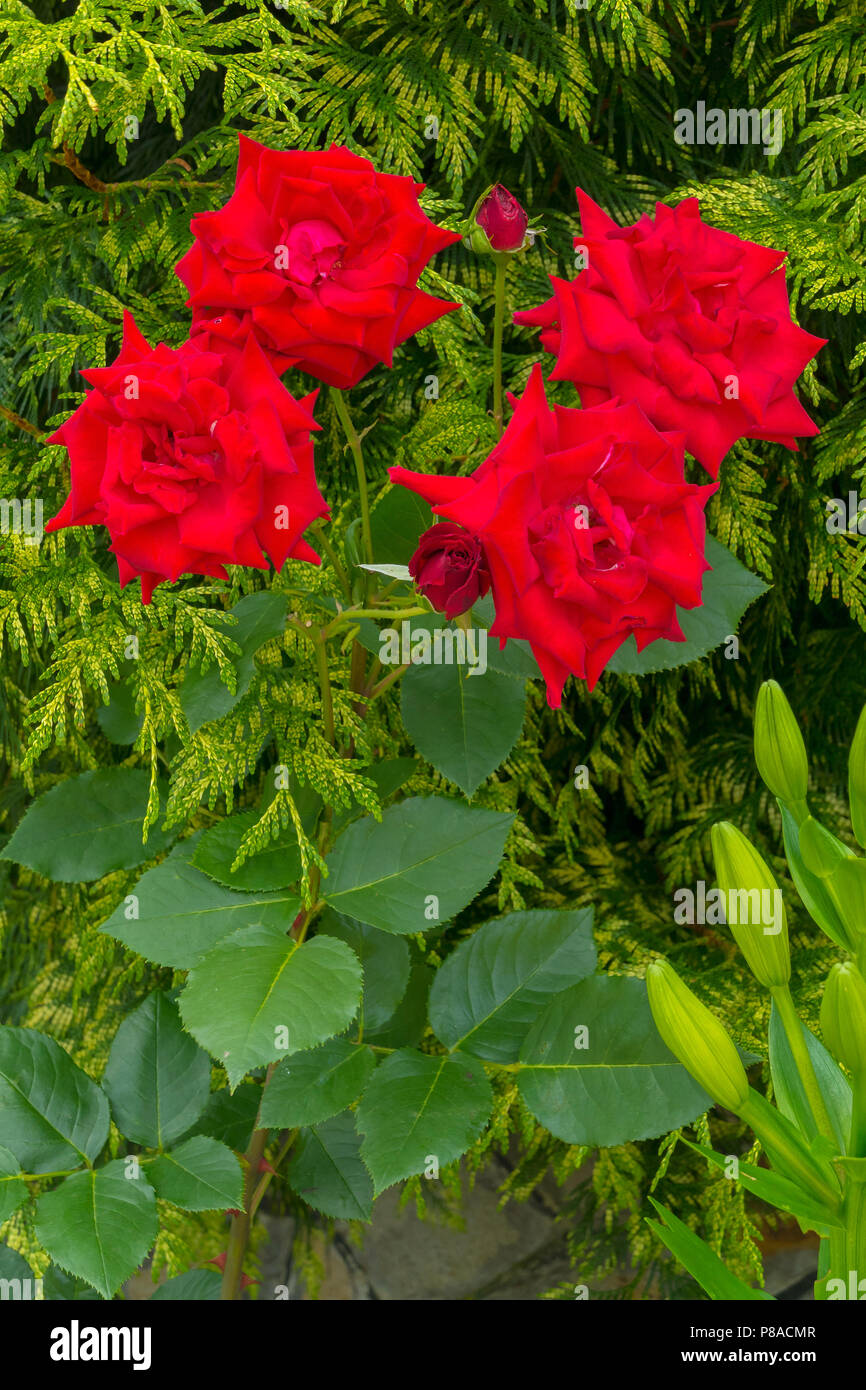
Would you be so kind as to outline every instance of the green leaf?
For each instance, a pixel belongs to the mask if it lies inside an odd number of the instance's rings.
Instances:
[[[332,1218],[369,1222],[373,1203],[373,1186],[370,1175],[360,1157],[361,1142],[351,1111],[346,1112],[302,1132],[299,1138],[295,1155],[287,1169],[287,1177],[292,1190],[309,1206]]]
[[[780,1111],[797,1126],[809,1141],[816,1136],[818,1131],[778,1010],[772,1003],[768,1036],[770,1061],[775,1101]],[[831,1055],[805,1025],[801,1023],[804,1039],[840,1150],[843,1154],[847,1148],[852,1112],[852,1092],[850,1084]]]
[[[407,566],[399,564],[368,564],[360,563],[357,567],[367,571],[383,575],[392,580],[398,580],[409,583],[411,582],[411,576]]]
[[[35,1227],[37,1238],[52,1259],[66,1271],[85,1280],[104,1298],[110,1299],[142,1263],[158,1234],[155,1192],[141,1174],[136,1178],[126,1176],[126,1163],[117,1159],[98,1169],[81,1172],[65,1179],[56,1189],[41,1196],[37,1201]]]
[[[509,676],[475,666],[441,664],[411,666],[401,681],[401,715],[405,729],[420,754],[469,797],[493,771],[503,763],[519,738],[523,725],[525,710],[525,691],[523,685]],[[482,657],[482,649],[476,646],[475,657]]]
[[[237,688],[234,695],[223,682],[217,666],[213,664],[204,674],[199,670],[188,670],[180,690],[180,703],[193,734],[205,723],[223,717],[232,710],[249,688],[254,672],[254,655],[261,645],[284,632],[288,601],[284,595],[270,591],[263,591],[241,599],[231,611],[238,623],[226,629],[227,634],[241,649],[241,655],[230,657],[237,673]]]
[[[247,1150],[254,1129],[262,1094],[262,1087],[254,1082],[245,1082],[233,1092],[226,1088],[212,1093],[202,1116],[194,1127],[194,1133],[207,1136],[220,1141],[235,1151],[243,1153]]]
[[[559,910],[519,911],[485,924],[451,954],[437,972],[430,994],[430,1024],[439,1040],[452,1050],[459,1049],[489,1061],[508,1063],[516,1061],[527,1033],[553,995],[593,973],[597,962],[592,934],[593,910],[589,908],[577,911]]]
[[[386,1023],[393,1014],[404,994],[409,980],[410,964],[409,948],[403,938],[342,916],[326,908],[317,924],[317,936],[332,936],[344,941],[358,955],[363,971],[363,990],[360,1011],[360,1022],[365,1032],[370,1032]]]
[[[387,931],[403,934],[422,931],[434,922],[445,923],[469,904],[492,878],[499,866],[513,815],[470,808],[450,799],[412,797],[385,811],[381,823],[368,816],[350,826],[339,838],[327,861],[328,875],[322,890],[329,904],[339,912]]]
[[[9,1281],[15,1281],[24,1286],[19,1288],[22,1297],[35,1297],[36,1285],[36,1280],[30,1265],[17,1251],[6,1245],[0,1244],[0,1280]]]
[[[848,934],[845,923],[841,917],[827,889],[826,882],[806,868],[800,848],[797,821],[782,802],[778,800],[782,821],[783,835],[786,857],[793,881],[806,910],[818,926],[843,950],[848,951]],[[852,851],[843,846],[851,857],[855,857]]]
[[[231,868],[243,837],[261,817],[257,811],[246,811],[227,817],[202,835],[191,861],[193,865],[221,884],[242,892],[275,891],[295,883],[301,874],[301,856],[294,824],[288,827],[263,850],[251,855],[233,872]]]
[[[221,1297],[222,1277],[217,1270],[193,1269],[175,1277],[158,1286],[151,1296],[151,1301],[219,1301]]]
[[[813,1229],[820,1235],[827,1235],[830,1226],[839,1227],[843,1224],[841,1214],[824,1205],[794,1182],[766,1168],[759,1167],[741,1159],[737,1159],[737,1179],[747,1191],[776,1208],[796,1216],[803,1229]],[[682,1140],[691,1148],[702,1155],[730,1179],[730,1156],[719,1154],[709,1147]]]
[[[666,1047],[653,1023],[644,982],[635,978],[600,975],[591,977],[556,995],[531,1029],[520,1051],[519,1091],[528,1108],[554,1136],[572,1144],[609,1147],[636,1140],[656,1137],[693,1120],[713,1103]],[[577,1029],[587,1029],[587,1047],[576,1046],[584,1039]]]
[[[361,967],[357,958],[344,942],[320,936],[299,945],[276,926],[250,926],[232,934],[200,960],[191,972],[181,998],[181,1013],[188,1030],[225,1068],[233,1089],[251,1069],[314,1047],[347,1027],[355,1014],[361,994]]]
[[[752,1289],[728,1269],[706,1242],[692,1231],[666,1208],[651,1197],[648,1199],[661,1218],[661,1224],[647,1217],[647,1223],[657,1236],[712,1299],[720,1301],[774,1301],[771,1295],[762,1290]]]
[[[406,565],[416,549],[421,534],[433,525],[433,515],[429,504],[417,495],[404,487],[392,485],[386,493],[377,501],[371,512],[370,524],[374,558],[378,563]]]
[[[22,1170],[20,1162],[10,1150],[0,1146],[0,1224],[4,1223],[27,1200],[28,1192],[27,1185],[17,1176]]]
[[[274,1129],[295,1128],[319,1124],[344,1110],[358,1098],[375,1066],[374,1056],[369,1048],[335,1038],[313,1051],[296,1054],[277,1068],[263,1094],[260,1121],[261,1127]]]
[[[361,1150],[362,1158],[373,1177],[376,1194],[400,1180],[422,1172],[433,1156],[441,1168],[464,1154],[483,1129],[492,1111],[493,1095],[480,1061],[455,1053],[448,1056],[430,1056],[406,1048],[391,1055],[378,1068],[364,1092],[357,1111],[357,1127],[365,1136]]]
[[[426,1029],[428,996],[435,972],[424,961],[419,953],[411,961],[409,979],[405,994],[390,1019],[376,1030],[366,1029],[364,1035],[367,1040],[379,1046],[395,1049],[417,1046]]]
[[[183,1028],[177,1007],[164,993],[154,992],[121,1023],[111,1048],[102,1083],[109,1100],[116,1125],[126,1139],[146,1147],[164,1148],[184,1134],[202,1113],[210,1092],[210,1060]]]
[[[638,654],[634,634],[630,636],[607,663],[607,670],[618,674],[642,675],[691,663],[705,656],[723,643],[727,637],[736,633],[738,624],[749,605],[768,590],[768,585],[749,571],[720,543],[708,535],[706,539],[706,558],[713,568],[703,576],[702,604],[693,610],[677,609],[677,617],[686,640],[682,643],[659,638]]]
[[[70,1168],[97,1157],[109,1135],[109,1106],[104,1093],[53,1039],[31,1029],[4,1027],[0,1029],[0,1143],[15,1155],[24,1171],[38,1173]]]
[[[100,930],[122,942],[135,952],[158,964],[180,969],[189,969],[231,931],[256,924],[290,926],[300,908],[300,900],[287,890],[269,893],[236,892],[218,884],[179,856],[173,856],[145,874]]]
[[[500,649],[500,638],[488,636],[487,657],[488,670],[501,673],[519,679],[538,678],[540,674],[538,665],[529,643],[520,639],[508,638],[504,649]],[[487,594],[474,604],[472,610],[472,624],[489,630],[495,620],[495,606],[491,595]]]
[[[195,1211],[239,1209],[243,1206],[243,1174],[237,1158],[228,1147],[211,1138],[196,1135],[169,1153],[161,1155],[147,1165],[147,1176],[158,1197],[184,1210]]]
[[[29,868],[56,882],[90,882],[118,870],[132,868],[164,851],[178,833],[151,827],[146,847],[142,842],[142,829],[149,793],[149,774],[142,770],[118,767],[69,777],[36,799],[27,811],[0,856]]]
[[[135,713],[135,692],[130,684],[123,682],[111,687],[109,703],[98,710],[96,718],[106,737],[114,744],[125,746],[134,744],[143,726],[144,715]]]

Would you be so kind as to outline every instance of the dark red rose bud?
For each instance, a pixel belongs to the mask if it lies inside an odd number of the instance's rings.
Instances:
[[[495,184],[477,209],[476,221],[486,235],[492,249],[499,252],[519,250],[523,245],[528,225],[528,215],[516,198],[502,184]]]
[[[477,537],[459,525],[446,522],[435,524],[420,537],[418,548],[410,560],[408,567],[417,587],[435,609],[451,619],[469,610],[490,588],[490,577],[483,548]]]

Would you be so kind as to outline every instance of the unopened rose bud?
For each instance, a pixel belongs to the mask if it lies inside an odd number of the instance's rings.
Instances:
[[[679,977],[666,960],[660,958],[647,968],[646,979],[650,1006],[658,1032],[670,1050],[715,1101],[736,1113],[747,1103],[750,1090],[745,1070],[734,1043],[720,1022],[698,999]]]
[[[821,1005],[820,1018],[824,1039],[832,1054],[851,1072],[856,1081],[866,1077],[866,981],[852,961],[833,966],[828,976]]]
[[[764,860],[742,833],[730,823],[722,822],[712,828],[711,837],[718,884],[724,899],[726,921],[753,974],[769,990],[788,984],[791,970],[787,923],[782,893]]]
[[[804,741],[796,719],[785,695],[778,683],[772,680],[762,683],[758,694],[754,723],[754,752],[759,773],[770,791],[789,808],[801,810],[798,820],[806,814],[805,801],[808,785],[808,762]]]
[[[470,232],[470,245],[474,251],[514,252],[524,248],[529,218],[525,210],[514,196],[500,184],[495,184],[476,205],[474,223],[481,231],[480,237],[473,227]]]
[[[420,537],[418,548],[407,565],[418,589],[437,611],[452,619],[468,611],[490,588],[490,577],[483,548],[477,537],[455,523],[443,522],[434,525]]]

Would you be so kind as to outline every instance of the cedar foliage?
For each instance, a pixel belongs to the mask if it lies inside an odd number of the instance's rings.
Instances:
[[[673,889],[713,878],[708,829],[716,819],[733,818],[766,854],[786,886],[801,1007],[814,1025],[817,989],[833,955],[799,907],[785,873],[777,815],[753,768],[751,706],[761,679],[778,678],[802,722],[811,754],[815,811],[840,836],[851,838],[843,792],[846,748],[861,704],[866,594],[863,538],[827,534],[824,501],[862,486],[866,437],[866,39],[859,0],[560,0],[289,0],[237,3],[0,0],[0,416],[0,497],[42,497],[46,519],[58,509],[69,482],[64,450],[40,443],[83,397],[80,369],[115,355],[123,307],[131,308],[147,338],[175,345],[186,336],[185,290],[171,268],[188,246],[190,214],[222,203],[232,187],[237,130],[278,147],[347,143],[385,169],[425,180],[427,212],[454,228],[490,182],[503,181],[546,228],[533,253],[517,260],[509,282],[513,309],[547,298],[547,274],[571,275],[577,183],[620,221],[697,193],[705,221],[788,252],[788,283],[798,321],[830,340],[800,387],[823,433],[794,454],[771,444],[738,445],[725,462],[709,528],[773,588],[744,618],[738,661],[718,653],[694,666],[641,680],[607,675],[592,696],[571,681],[562,712],[551,713],[536,685],[518,748],[478,794],[478,803],[519,812],[500,882],[427,948],[433,965],[475,924],[508,907],[595,904],[602,964],[637,972],[656,951],[670,952],[745,1045],[762,1051],[767,1004],[726,943],[711,932],[672,924]],[[345,772],[319,735],[319,691],[304,647],[290,630],[259,651],[253,685],[227,718],[189,734],[177,695],[186,668],[204,663],[233,682],[231,627],[222,616],[237,598],[271,583],[304,618],[290,563],[279,577],[237,570],[228,584],[191,578],[158,590],[146,611],[131,587],[121,595],[104,531],[86,529],[44,538],[37,548],[12,533],[0,535],[0,847],[33,796],[71,773],[123,761],[169,783],[168,816],[195,830],[235,807],[258,807],[268,769],[283,762],[337,804],[372,804],[370,786]],[[123,873],[91,885],[50,885],[0,862],[0,1018],[45,1028],[97,1070],[124,1010],[165,977],[96,932],[129,887]],[[457,246],[437,258],[421,284],[465,305],[401,348],[392,371],[374,371],[352,395],[378,486],[389,463],[471,470],[488,450],[492,266]],[[635,1278],[683,1290],[639,1217],[650,1182],[676,1183],[679,1214],[693,1218],[741,1273],[756,1265],[754,1217],[673,1142],[635,1145],[602,1155],[573,1208],[574,1257],[594,1278],[628,1262]],[[700,101],[724,108],[778,108],[784,114],[785,144],[774,159],[752,145],[682,147],[673,141],[673,111]],[[524,1197],[550,1168],[562,1179],[585,1158],[544,1134],[505,1089],[485,1145],[516,1142],[520,1157],[508,1191]],[[336,703],[337,728],[363,753],[408,751],[396,696],[362,724],[348,699],[348,657]],[[322,399],[316,471],[335,511],[351,497],[350,473],[336,423]],[[142,728],[133,746],[111,744],[96,717],[121,677],[131,680]],[[540,352],[534,333],[512,328],[505,343],[508,384],[519,391]],[[187,1217],[159,1254],[175,1269],[196,1245],[199,1219]],[[296,813],[288,793],[251,836],[248,850]],[[422,766],[410,790],[433,790],[443,779]],[[573,767],[588,764],[592,790],[574,790]],[[124,640],[138,633],[139,660],[124,661]],[[429,374],[439,377],[439,400],[423,396]],[[592,1223],[598,1208],[607,1211],[603,1239]]]

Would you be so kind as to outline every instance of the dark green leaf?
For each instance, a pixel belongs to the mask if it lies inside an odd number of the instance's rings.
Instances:
[[[0,1027],[0,1143],[14,1154],[25,1171],[37,1173],[69,1168],[96,1158],[109,1136],[109,1107],[105,1095],[54,1040],[32,1029]]]
[[[274,1073],[263,1095],[260,1122],[262,1127],[275,1129],[292,1128],[319,1124],[344,1110],[358,1098],[375,1066],[373,1054],[368,1047],[335,1038],[315,1050],[297,1054],[281,1064]]]
[[[158,1228],[155,1193],[139,1171],[138,1177],[126,1176],[127,1164],[117,1159],[98,1169],[81,1172],[67,1178],[55,1189],[41,1196],[37,1203],[35,1227],[38,1240],[54,1261],[68,1272],[85,1280],[104,1298],[110,1299],[141,1264],[156,1239]]]
[[[189,1139],[175,1149],[158,1157],[147,1165],[147,1176],[158,1197],[180,1208],[190,1211],[240,1209],[243,1204],[243,1174],[238,1160],[229,1148],[215,1140],[204,1136],[197,1136]]]
[[[194,1124],[206,1105],[210,1089],[210,1061],[207,1055],[183,1029],[177,1007],[164,993],[154,992],[121,1023],[111,1048],[103,1079],[103,1088],[108,1096],[116,1125],[125,1138],[143,1146],[162,1148],[174,1142]]]
[[[292,1190],[310,1207],[336,1219],[369,1221],[373,1202],[373,1185],[370,1175],[360,1157],[360,1141],[352,1112],[345,1112],[313,1128],[304,1130],[299,1138],[295,1155],[287,1170],[287,1176]]]

